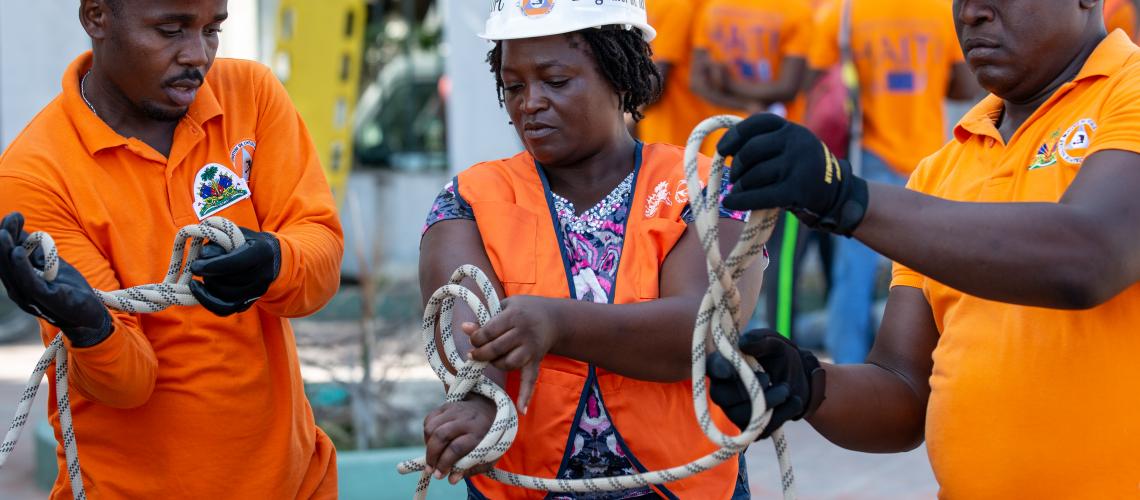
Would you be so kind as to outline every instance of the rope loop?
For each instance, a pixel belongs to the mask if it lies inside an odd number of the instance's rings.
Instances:
[[[159,312],[173,306],[193,306],[199,303],[190,291],[191,272],[189,267],[199,257],[201,250],[207,241],[218,244],[230,253],[244,244],[245,239],[237,224],[220,217],[210,217],[195,225],[184,226],[175,237],[171,260],[162,283],[144,285],[111,292],[93,290],[102,303],[108,308],[132,314]],[[68,372],[67,351],[61,334],[55,336],[38,362],[20,399],[14,419],[0,447],[0,469],[11,454],[25,426],[41,381],[50,367],[55,363],[56,397],[64,448],[73,497],[77,500],[86,499],[73,426],[68,387]],[[59,253],[54,241],[48,233],[38,232],[29,235],[23,245],[29,255],[37,249],[42,249],[45,257],[44,269],[35,271],[47,281],[55,281],[59,270]]]
[[[743,452],[760,434],[771,418],[760,383],[754,373],[760,366],[755,360],[741,353],[738,347],[741,299],[736,283],[763,250],[776,222],[777,210],[754,212],[728,258],[722,258],[719,243],[719,204],[725,159],[718,154],[714,157],[706,183],[699,178],[699,149],[707,136],[717,130],[735,125],[741,119],[731,116],[716,116],[701,122],[687,141],[684,157],[684,168],[690,192],[689,200],[702,246],[706,253],[709,284],[698,311],[691,352],[693,400],[696,417],[707,438],[721,448],[691,462],[664,470],[612,477],[573,480],[540,478],[493,469],[485,475],[497,481],[514,486],[542,491],[565,493],[592,493],[623,490],[676,481],[711,469]],[[421,333],[428,360],[436,374],[448,387],[446,402],[458,402],[472,392],[489,398],[496,404],[496,414],[489,432],[473,451],[456,463],[455,469],[460,471],[495,462],[511,447],[517,432],[518,416],[510,397],[482,373],[488,363],[463,360],[455,348],[452,327],[454,302],[458,299],[471,306],[481,327],[501,309],[494,289],[482,271],[474,266],[464,265],[453,274],[449,282],[433,294],[425,309]],[[708,404],[708,386],[704,371],[710,346],[730,361],[744,382],[752,403],[751,420],[743,431],[735,435],[724,434],[714,423]],[[794,476],[783,433],[778,430],[772,434],[781,469],[781,480],[785,499],[796,498]],[[398,471],[403,474],[420,471],[421,475],[415,495],[416,500],[425,499],[431,478],[426,472],[425,456],[399,463]],[[484,306],[475,293],[459,284],[465,278],[474,278],[488,305]],[[434,336],[438,325],[444,355],[456,371],[454,375],[446,369]]]

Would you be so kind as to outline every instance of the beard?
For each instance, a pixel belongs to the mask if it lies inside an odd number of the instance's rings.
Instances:
[[[167,122],[176,122],[182,119],[188,112],[188,108],[176,108],[174,109],[162,107],[152,101],[144,100],[139,104],[139,108],[146,117],[154,121]]]

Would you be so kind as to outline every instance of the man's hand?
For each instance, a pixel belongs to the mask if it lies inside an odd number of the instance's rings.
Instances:
[[[435,475],[436,479],[442,479],[447,475],[452,484],[456,484],[464,476],[472,476],[487,472],[493,467],[493,463],[481,465],[463,473],[452,471],[452,467],[462,458],[472,451],[490,430],[496,411],[495,405],[485,397],[478,395],[470,395],[466,400],[454,403],[446,403],[430,413],[424,420],[424,439],[426,447],[426,456],[427,472]]]
[[[228,253],[219,245],[211,242],[204,246],[198,259],[191,266],[191,272],[203,280],[191,282],[191,291],[204,308],[219,316],[226,316],[247,310],[265,293],[279,274],[281,257],[280,244],[275,236],[267,232],[258,232],[242,227],[241,231],[245,237],[245,243],[240,247]]]
[[[560,338],[553,310],[561,299],[555,299],[531,296],[514,296],[502,301],[503,310],[481,328],[468,322],[460,326],[468,334],[475,349],[471,353],[471,358],[477,361],[485,361],[504,371],[521,370],[520,392],[516,404],[520,412],[525,414],[537,380],[540,362]]]
[[[111,334],[113,327],[110,313],[98,298],[84,277],[72,266],[60,258],[57,278],[49,282],[37,274],[36,269],[43,270],[45,259],[42,249],[36,249],[30,256],[23,245],[29,234],[23,230],[24,220],[22,214],[15,212],[6,216],[0,223],[0,278],[7,291],[9,298],[26,312],[44,319],[61,330],[74,347],[89,347],[99,344]]]
[[[760,329],[744,333],[739,340],[739,346],[743,352],[756,358],[765,371],[755,373],[764,389],[766,404],[773,412],[770,420],[758,439],[765,439],[788,420],[797,420],[810,416],[824,400],[825,374],[818,361],[810,352],[798,349],[793,343],[772,330]],[[710,397],[740,429],[746,427],[750,419],[751,404],[747,391],[731,364],[716,352],[708,356],[707,373],[710,379]]]
[[[724,200],[724,206],[737,210],[752,210],[784,208],[795,213],[800,220],[810,227],[849,236],[863,219],[868,203],[868,191],[866,182],[852,174],[850,164],[845,160],[838,160],[810,130],[772,114],[759,114],[746,119],[729,130],[716,146],[719,154],[733,157],[733,166],[730,179],[733,183],[733,191]]]

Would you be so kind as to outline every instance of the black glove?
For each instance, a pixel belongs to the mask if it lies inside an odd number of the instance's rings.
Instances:
[[[24,218],[19,212],[13,212],[0,221],[0,279],[5,287],[10,299],[26,312],[44,319],[61,330],[74,347],[89,347],[99,344],[111,334],[113,325],[110,313],[98,298],[84,276],[60,257],[57,277],[51,283],[35,273],[36,268],[42,271],[45,261],[43,250],[38,248],[30,256],[23,245],[29,234],[23,230]]]
[[[767,406],[773,410],[772,417],[758,439],[765,439],[788,420],[797,420],[810,416],[824,400],[825,373],[817,359],[810,352],[798,349],[793,343],[769,328],[745,332],[738,342],[743,352],[756,358],[766,372],[756,374],[764,390]],[[739,428],[743,429],[748,423],[751,412],[750,399],[743,383],[730,363],[717,353],[712,353],[707,364],[707,373],[710,379],[710,397]]]
[[[735,185],[723,202],[728,209],[742,210],[784,208],[796,214],[808,227],[850,236],[863,219],[868,203],[867,182],[853,175],[847,160],[838,160],[814,134],[803,126],[789,122],[774,114],[759,114],[746,119],[729,130],[716,146],[720,155],[734,157],[730,179]]]
[[[279,273],[281,257],[280,245],[276,237],[270,233],[253,231],[246,228],[240,228],[246,240],[242,246],[229,253],[215,243],[206,243],[197,259],[191,266],[191,272],[203,279],[191,281],[191,291],[205,309],[221,317],[248,310],[259,298],[265,294]]]

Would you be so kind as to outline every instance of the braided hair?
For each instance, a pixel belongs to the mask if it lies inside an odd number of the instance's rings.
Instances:
[[[601,74],[607,79],[613,88],[621,97],[621,106],[623,111],[632,115],[635,121],[642,119],[641,108],[657,101],[662,91],[662,75],[652,60],[652,50],[642,37],[640,31],[615,25],[610,25],[597,28],[590,28],[571,33],[585,40]],[[486,57],[495,78],[500,105],[504,104],[504,83],[501,76],[502,58],[502,41],[497,41]]]

